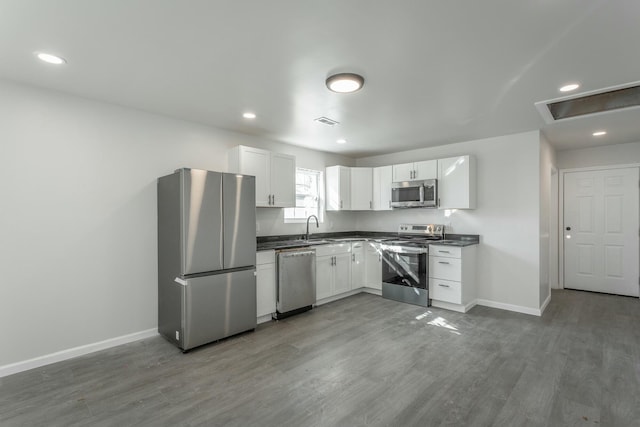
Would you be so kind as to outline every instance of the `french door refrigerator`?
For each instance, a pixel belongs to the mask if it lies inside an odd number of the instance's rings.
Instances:
[[[256,285],[255,268],[256,244],[255,177],[251,176],[184,168],[158,179],[158,332],[185,352],[195,347],[256,328]]]

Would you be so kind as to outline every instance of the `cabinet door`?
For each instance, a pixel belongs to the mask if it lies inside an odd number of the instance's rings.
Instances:
[[[365,253],[365,286],[375,289],[381,290],[382,276],[382,259],[379,244],[373,243],[369,243],[366,248]]]
[[[373,199],[372,195],[373,191],[372,172],[372,168],[350,168],[350,178],[351,210],[371,210],[373,206]]]
[[[383,166],[381,167],[373,168],[373,210],[391,210],[391,194],[392,172],[392,166]]]
[[[326,180],[326,210],[330,211],[351,210],[350,168],[342,166],[332,166],[326,168],[325,178]]]
[[[340,206],[340,210],[351,210],[351,191],[350,168],[341,166],[339,169],[339,182]]]
[[[242,146],[239,153],[240,158],[239,160],[240,168],[239,173],[248,175],[252,175],[256,177],[255,183],[256,187],[256,206],[265,207],[269,207],[270,185],[271,174],[270,167],[270,152],[263,150],[250,147]]]
[[[365,286],[365,269],[364,246],[365,242],[352,242],[351,262],[352,260],[351,269],[351,288],[354,289],[360,288]]]
[[[406,163],[404,164],[398,164],[392,166],[393,178],[392,182],[397,182],[408,181],[412,180],[413,173],[414,167],[414,163]]]
[[[343,254],[334,255],[335,259],[335,264],[333,267],[334,281],[333,296],[351,290],[351,266],[352,262],[350,253],[341,253]]]
[[[275,263],[265,264],[257,265],[256,269],[257,273],[256,285],[257,291],[257,317],[259,317],[274,313],[276,310],[276,297],[275,274]]]
[[[271,163],[270,168],[271,172],[270,183],[272,199],[272,206],[279,207],[295,207],[295,182],[296,178],[295,163],[295,157],[293,156],[277,153],[271,153]]]
[[[430,160],[428,161],[423,161],[414,163],[414,170],[416,171],[415,175],[415,179],[423,180],[430,179],[437,179],[438,173],[438,160]]]
[[[438,186],[439,208],[444,209],[474,209],[476,204],[475,191],[475,158],[471,156],[458,156],[460,157],[447,158],[438,160]]]
[[[332,296],[333,282],[333,256],[323,256],[321,257],[316,257],[316,300],[320,300]]]

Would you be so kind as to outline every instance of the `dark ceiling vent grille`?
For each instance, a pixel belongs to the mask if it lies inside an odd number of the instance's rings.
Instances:
[[[567,98],[545,101],[536,103],[536,106],[543,117],[548,123],[582,116],[607,112],[622,109],[636,107],[640,106],[640,82],[622,87],[611,88]]]
[[[340,123],[336,121],[323,116],[323,117],[316,118],[315,121],[329,126],[334,126]]]

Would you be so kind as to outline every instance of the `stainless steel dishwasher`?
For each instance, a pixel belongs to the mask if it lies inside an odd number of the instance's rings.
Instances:
[[[293,249],[277,251],[277,297],[276,312],[273,316],[274,319],[282,319],[286,317],[306,311],[311,309],[316,299],[316,264],[315,249],[303,248],[298,249]]]

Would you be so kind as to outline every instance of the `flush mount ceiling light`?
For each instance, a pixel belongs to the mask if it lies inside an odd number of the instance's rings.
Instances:
[[[344,144],[348,141],[345,139],[339,139],[335,141],[337,142],[336,143],[340,144]]]
[[[608,133],[605,131],[597,131],[592,134],[595,137],[606,135]]]
[[[561,87],[558,89],[562,92],[569,92],[577,89],[581,86],[579,84],[575,83],[570,83],[572,84],[568,84]]]
[[[256,118],[256,114],[251,112],[246,112],[242,114],[245,119],[254,119]]]
[[[328,77],[326,81],[326,85],[331,91],[339,93],[349,93],[357,91],[362,88],[364,82],[364,78],[358,74],[350,73],[340,73]]]
[[[48,63],[56,65],[61,65],[66,63],[67,61],[63,58],[55,55],[42,52],[36,52],[35,55],[41,60]]]

